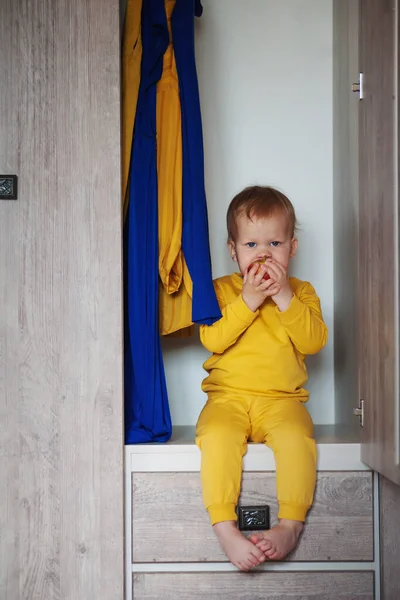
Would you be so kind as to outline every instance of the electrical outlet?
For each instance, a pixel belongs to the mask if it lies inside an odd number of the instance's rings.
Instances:
[[[268,505],[264,505],[260,506],[238,506],[239,530],[244,531],[266,530],[270,528],[270,511]]]

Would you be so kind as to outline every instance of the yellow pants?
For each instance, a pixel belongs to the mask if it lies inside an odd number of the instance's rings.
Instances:
[[[247,451],[247,440],[268,445],[274,452],[276,467],[276,481],[279,510],[278,518],[303,521],[312,503],[316,479],[316,447],[313,438],[313,426],[312,421],[303,403],[293,399],[268,399],[256,396],[221,393],[209,394],[208,400],[198,420],[196,431],[196,442],[201,451],[201,476],[204,504],[209,514],[212,524],[229,520],[237,520],[236,509],[240,491],[242,467],[242,457]]]

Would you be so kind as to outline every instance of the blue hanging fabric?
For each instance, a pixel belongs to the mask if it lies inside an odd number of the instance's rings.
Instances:
[[[182,245],[183,251],[193,284],[192,303],[192,321],[199,324],[211,324],[220,318],[221,314],[213,286],[212,278],[207,209],[204,180],[204,165],[203,142],[199,92],[195,58],[194,29],[194,16],[201,16],[202,8],[200,0],[177,0],[171,19],[174,50],[179,83],[182,120],[183,176],[182,189],[183,217]]]
[[[126,443],[166,442],[170,438],[172,429],[158,327],[158,211],[156,153],[156,85],[162,74],[163,56],[169,42],[169,36],[163,0],[143,0],[142,15],[142,55],[141,78],[135,120],[130,171],[130,200],[125,232],[125,305],[126,309],[125,328],[125,417]]]
[[[125,264],[125,415],[126,443],[166,442],[170,438],[172,429],[160,343],[158,320],[158,217],[156,131],[156,85],[162,74],[164,54],[168,46],[169,36],[164,4],[164,0],[143,0],[142,13],[142,54],[141,77],[136,113],[129,178],[130,203],[125,226],[124,246]],[[207,212],[204,182],[204,164],[202,131],[199,96],[194,49],[194,14],[200,16],[202,8],[199,0],[177,0],[172,17],[172,32],[179,82],[182,118],[183,182],[183,222],[182,245],[193,284],[192,318],[195,323],[211,324],[221,316],[212,281]]]

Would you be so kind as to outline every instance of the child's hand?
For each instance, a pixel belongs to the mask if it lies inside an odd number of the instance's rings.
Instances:
[[[254,312],[258,309],[267,297],[273,296],[279,293],[280,287],[277,283],[272,269],[267,269],[266,265],[254,264],[252,268],[247,272],[245,273],[243,278],[244,282],[242,293],[243,300],[250,310]],[[267,270],[271,277],[267,280],[263,280],[263,277]]]
[[[267,270],[271,277],[275,279],[276,283],[279,287],[279,289],[277,293],[271,296],[281,312],[283,312],[288,309],[292,299],[293,293],[291,289],[287,272],[287,269],[278,262],[273,259],[267,259],[266,264]]]

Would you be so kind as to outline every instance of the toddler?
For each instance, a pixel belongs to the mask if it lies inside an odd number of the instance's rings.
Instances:
[[[281,560],[296,547],[308,511],[312,503],[316,478],[316,449],[313,437],[313,424],[304,404],[309,396],[303,386],[307,380],[305,357],[320,351],[327,342],[327,329],[322,316],[319,299],[311,284],[287,275],[288,266],[297,249],[295,210],[289,200],[282,192],[270,187],[255,186],[244,189],[232,200],[227,213],[228,245],[232,259],[237,263],[239,272],[215,280],[215,289],[223,317],[211,326],[200,326],[201,342],[212,355],[203,365],[208,374],[201,387],[209,397],[196,426],[196,442],[201,451],[201,477],[204,502],[216,535],[229,560],[241,570],[249,570],[267,559]],[[251,535],[248,540],[237,528],[236,506],[239,498],[243,458],[249,441],[263,443],[272,448],[275,457],[279,524],[270,530]]]

